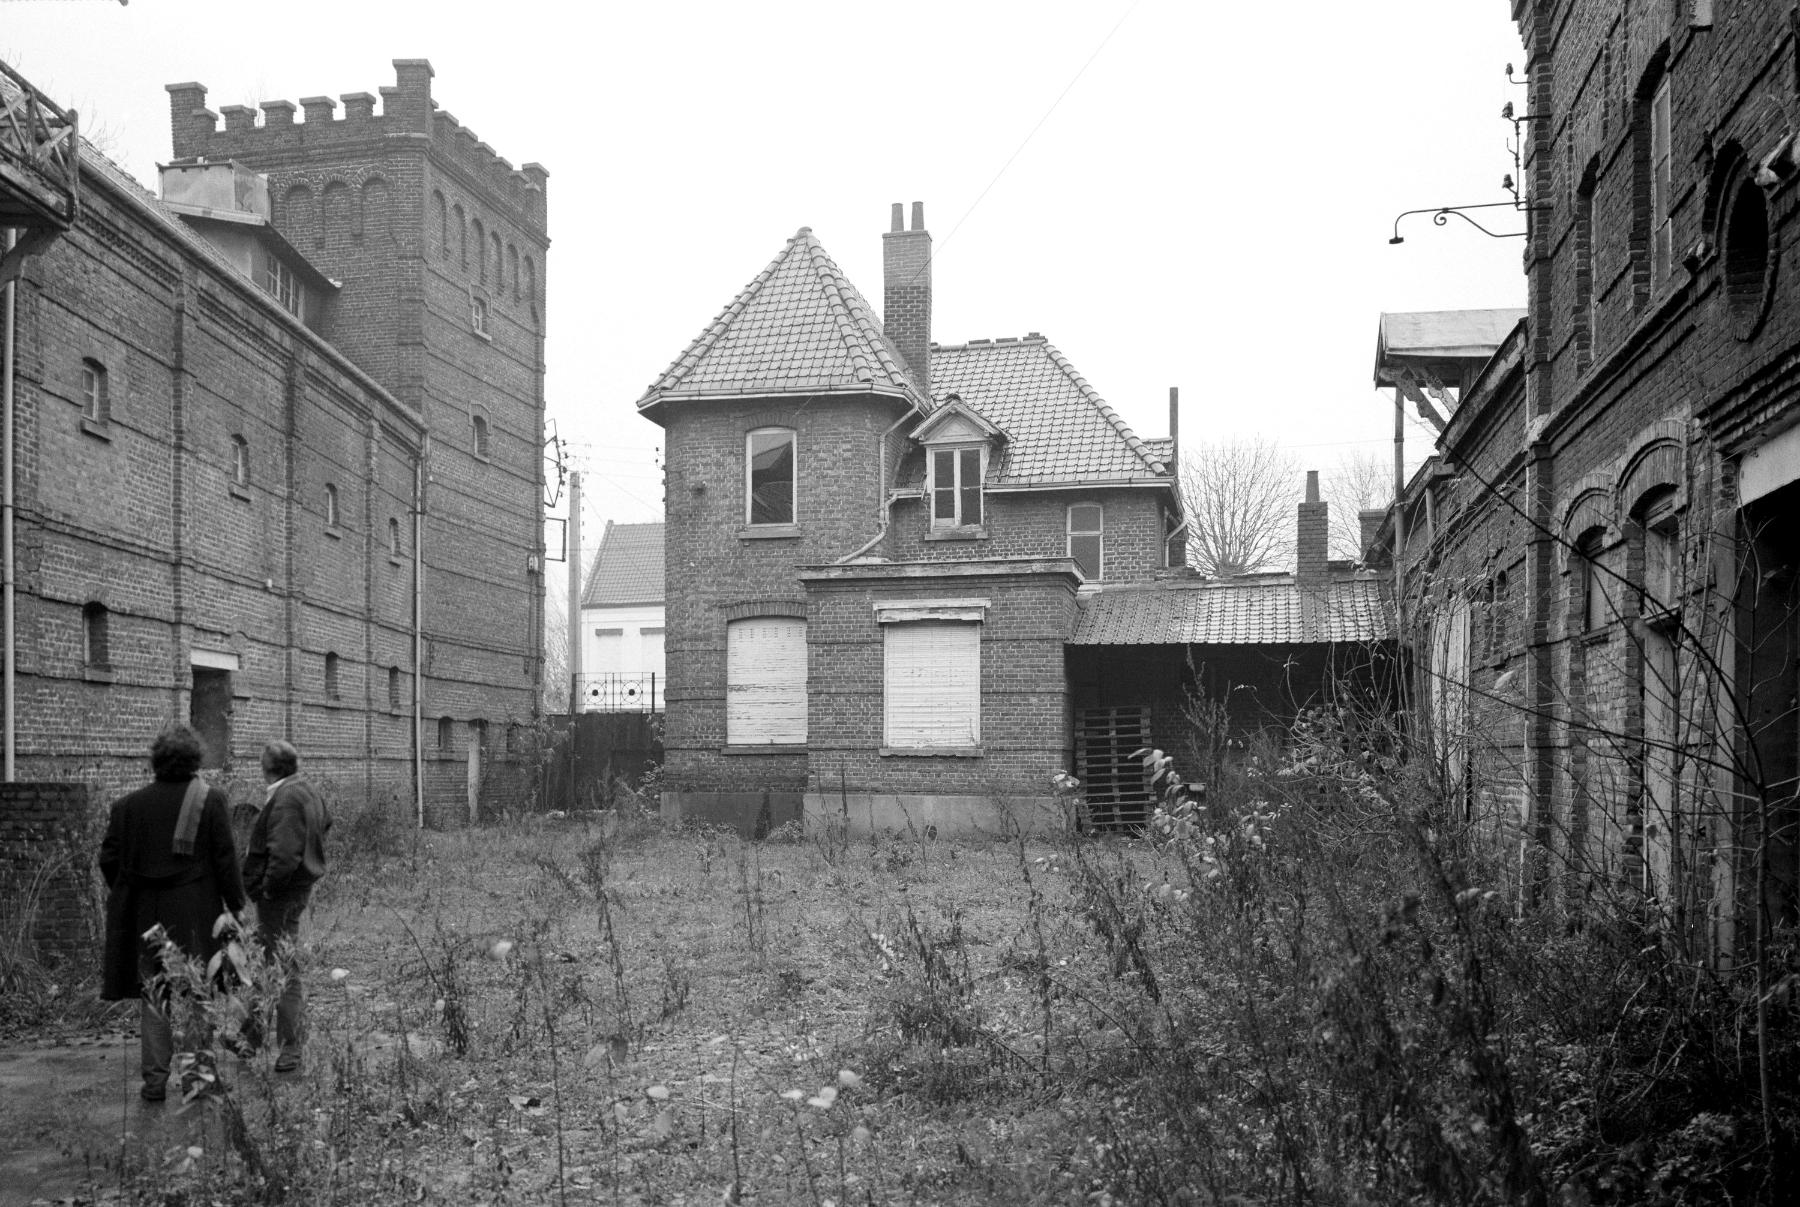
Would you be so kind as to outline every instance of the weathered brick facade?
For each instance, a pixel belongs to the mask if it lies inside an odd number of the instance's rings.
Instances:
[[[369,98],[346,98],[347,117],[333,122],[331,102],[308,97],[303,124],[285,102],[228,111],[220,132],[197,84],[170,87],[177,157],[237,160],[272,176],[278,231],[341,286],[309,327],[125,176],[90,153],[80,222],[26,262],[18,287],[18,752],[21,777],[86,784],[100,801],[146,778],[149,740],[164,723],[198,712],[195,695],[217,690],[213,719],[228,732],[219,776],[238,795],[257,792],[257,753],[270,736],[290,737],[312,771],[349,799],[414,801],[414,555],[422,553],[426,810],[440,822],[469,816],[470,735],[489,734],[479,793],[482,809],[512,806],[531,788],[503,739],[513,724],[530,724],[540,670],[543,171],[515,173],[430,104],[428,64],[403,60],[378,117]],[[454,196],[502,239],[487,242],[488,335],[471,331],[471,295],[482,291],[481,273],[444,254],[435,196]],[[94,420],[89,395],[91,367],[103,369],[109,414]],[[436,719],[452,717],[448,745],[438,746]],[[415,524],[419,478],[426,478],[422,524]]]
[[[1783,6],[1682,0],[1516,0],[1512,7],[1530,56],[1524,137],[1533,213],[1525,248],[1529,321],[1458,409],[1431,471],[1414,485],[1408,512],[1437,515],[1407,541],[1414,579],[1440,607],[1468,607],[1474,726],[1493,764],[1475,777],[1483,793],[1511,800],[1539,858],[1521,865],[1522,878],[1576,906],[1585,895],[1630,891],[1649,898],[1682,941],[1722,962],[1741,950],[1748,911],[1795,917],[1794,542],[1790,517],[1800,512],[1800,307],[1795,304],[1800,161],[1793,156],[1791,115],[1800,103],[1800,37]]]

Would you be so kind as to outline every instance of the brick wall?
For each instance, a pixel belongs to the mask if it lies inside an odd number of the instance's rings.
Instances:
[[[104,817],[91,806],[89,790],[83,784],[18,781],[0,784],[0,931],[9,943],[20,940],[21,952],[50,960],[96,960],[104,927],[103,890],[96,868],[100,838],[104,832]]]

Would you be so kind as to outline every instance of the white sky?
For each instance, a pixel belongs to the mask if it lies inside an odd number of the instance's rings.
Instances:
[[[1326,472],[1345,453],[1391,454],[1392,402],[1370,384],[1380,311],[1523,306],[1522,242],[1409,217],[1399,247],[1386,242],[1402,209],[1502,200],[1501,177],[1514,171],[1501,105],[1526,106],[1503,66],[1524,63],[1505,0],[1287,0],[948,0],[558,1],[304,0],[277,6],[234,0],[0,0],[0,56],[66,107],[147,187],[170,154],[166,82],[199,80],[212,108],[392,86],[394,58],[429,58],[435,99],[515,165],[537,160],[549,169],[547,399],[585,485],[590,543],[604,522],[660,519],[659,429],[634,414],[642,390],[803,225],[809,225],[873,305],[881,307],[881,240],[893,201],[922,201],[935,242],[934,337],[945,343],[1042,331],[1142,436],[1166,435],[1168,386],[1181,387],[1183,443],[1264,435]],[[1489,210],[1494,228],[1519,229],[1521,216]],[[1407,452],[1422,455],[1429,440],[1414,420]]]

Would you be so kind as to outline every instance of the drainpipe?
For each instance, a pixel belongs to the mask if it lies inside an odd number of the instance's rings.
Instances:
[[[14,413],[16,366],[16,281],[5,283],[0,323],[3,327],[4,378],[0,380],[0,406],[4,413],[0,423],[0,472],[4,472],[4,488],[0,503],[0,625],[4,630],[4,664],[0,706],[4,708],[3,777],[7,783],[15,781],[16,737],[16,694],[15,555],[14,540],[15,500]],[[3,251],[10,252],[17,243],[17,231],[7,228]]]
[[[878,531],[870,540],[853,552],[837,560],[834,564],[840,565],[850,563],[867,552],[881,542],[888,533],[892,500],[889,490],[886,463],[889,436],[901,426],[915,416],[914,409],[910,408],[891,425],[881,433],[878,439]]]
[[[415,804],[417,824],[420,829],[425,828],[424,769],[424,747],[422,685],[423,673],[422,656],[423,564],[422,551],[424,527],[426,473],[425,468],[430,436],[425,433],[422,437],[419,454],[415,461],[415,482],[413,546],[412,658],[414,670],[412,692],[413,732],[413,755],[415,778]]]

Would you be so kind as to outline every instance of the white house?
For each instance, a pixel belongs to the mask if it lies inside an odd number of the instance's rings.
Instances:
[[[664,527],[662,523],[619,524],[608,522],[581,598],[582,677],[580,685],[584,711],[661,711],[664,698]]]

